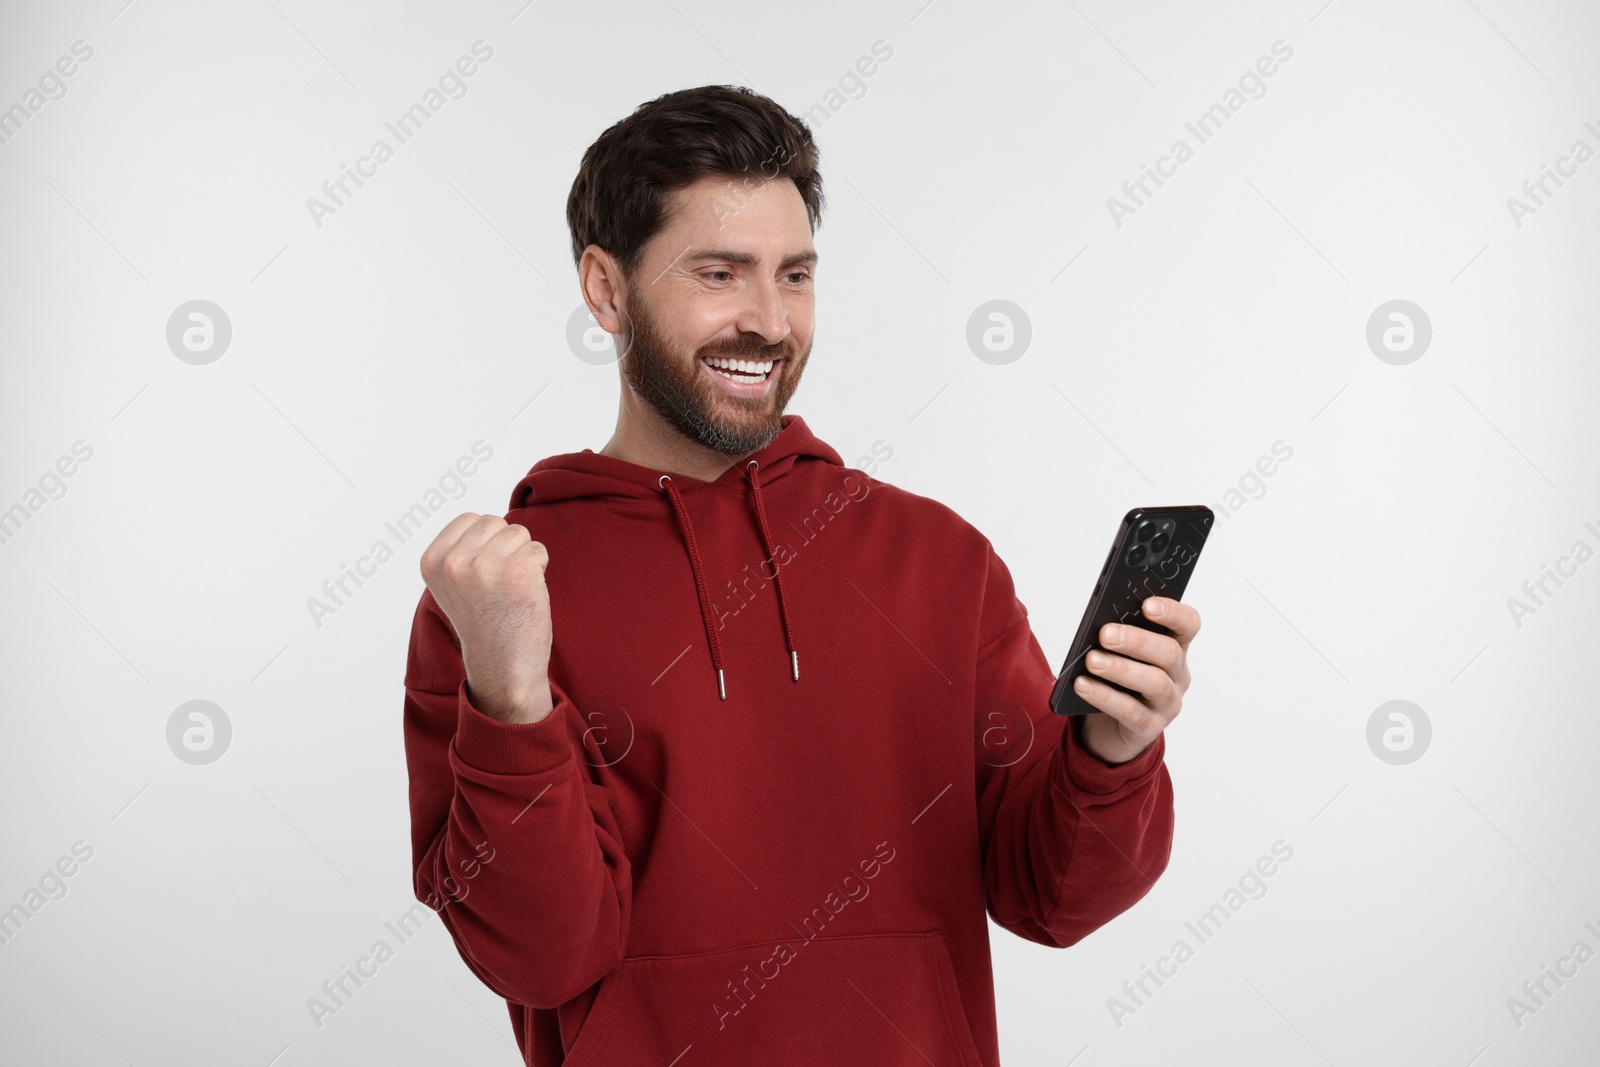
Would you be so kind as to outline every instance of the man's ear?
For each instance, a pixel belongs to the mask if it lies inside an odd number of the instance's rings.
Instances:
[[[612,256],[597,245],[590,244],[581,255],[578,270],[581,293],[591,313],[602,329],[618,338],[623,334],[625,319],[624,305],[625,284],[620,266]]]

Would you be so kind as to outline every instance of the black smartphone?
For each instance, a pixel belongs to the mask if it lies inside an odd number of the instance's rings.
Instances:
[[[1160,508],[1133,508],[1122,520],[1067,657],[1059,673],[1050,698],[1051,709],[1060,716],[1093,714],[1101,711],[1080,697],[1072,686],[1077,677],[1088,672],[1083,659],[1091,649],[1099,649],[1098,636],[1103,626],[1116,621],[1166,635],[1171,632],[1141,613],[1142,602],[1150,595],[1180,600],[1214,521],[1214,512],[1203,504]],[[1123,692],[1138,697],[1139,693],[1097,675],[1097,679]]]

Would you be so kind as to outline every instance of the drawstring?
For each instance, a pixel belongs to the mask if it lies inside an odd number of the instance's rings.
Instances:
[[[684,536],[700,603],[703,622],[717,678],[720,698],[726,700],[724,662],[698,545],[686,506],[671,476],[663,474],[658,480],[658,486],[666,490]],[[799,681],[798,655],[793,635],[792,620],[784,599],[781,568],[775,568],[774,582],[794,680]],[[755,475],[759,463],[752,459],[747,465],[758,522],[769,557],[775,561],[776,551],[768,524],[758,482]]]
[[[670,497],[688,548],[692,570],[702,611],[703,622],[711,650],[713,665],[717,676],[720,698],[726,700],[722,654],[713,621],[713,616],[708,593],[702,572],[702,567],[696,539],[680,494],[669,475],[662,475],[658,480],[658,486],[664,486]]]
[[[798,656],[793,636],[792,621],[783,596],[782,567],[774,565],[774,576],[777,598],[788,648],[790,653],[793,680],[799,682]],[[768,553],[769,560],[775,560],[777,554],[768,524],[757,478],[758,462],[752,459],[747,465],[758,521]]]

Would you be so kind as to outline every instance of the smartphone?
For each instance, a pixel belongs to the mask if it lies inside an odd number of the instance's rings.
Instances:
[[[1180,600],[1214,521],[1214,512],[1203,504],[1160,508],[1134,508],[1124,516],[1051,694],[1050,706],[1058,716],[1083,715],[1101,711],[1079,696],[1073,687],[1076,678],[1088,672],[1083,660],[1090,650],[1101,648],[1097,638],[1104,624],[1118,622],[1165,634],[1172,633],[1142,613],[1142,603],[1150,595]],[[1097,675],[1097,680],[1136,697],[1141,694]]]

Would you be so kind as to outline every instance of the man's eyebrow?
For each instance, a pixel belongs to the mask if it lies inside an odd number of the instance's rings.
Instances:
[[[700,262],[716,260],[748,266],[756,265],[757,257],[752,254],[721,249],[707,249],[683,257],[689,262]],[[780,269],[800,265],[814,265],[818,260],[818,254],[814,251],[790,253],[780,264]]]

